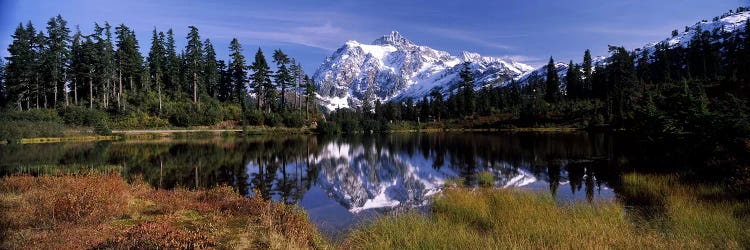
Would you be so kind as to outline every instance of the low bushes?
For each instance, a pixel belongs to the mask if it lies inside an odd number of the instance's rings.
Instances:
[[[47,109],[33,109],[28,111],[6,110],[0,111],[0,141],[6,141],[16,142],[22,138],[43,137],[58,137],[63,135],[64,127],[62,124],[62,119],[55,110]]]
[[[259,197],[248,198],[240,195],[231,188],[225,186],[206,190],[192,191],[182,189],[172,190],[157,190],[138,180],[129,185],[120,175],[83,174],[56,176],[9,176],[0,180],[0,229],[0,249],[30,248],[35,249],[106,248],[111,249],[190,249],[199,248],[284,249],[323,248],[325,243],[315,228],[310,224],[304,211],[294,206],[266,201]]]
[[[149,115],[148,113],[142,112],[136,111],[138,112],[132,112],[124,116],[116,117],[111,123],[113,128],[128,129],[158,128],[169,127],[169,122],[165,119],[158,117]]]

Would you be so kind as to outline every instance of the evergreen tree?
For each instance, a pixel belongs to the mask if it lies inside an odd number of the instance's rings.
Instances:
[[[70,68],[72,79],[72,84],[71,88],[73,99],[73,103],[77,105],[79,100],[78,96],[79,88],[83,86],[83,82],[87,73],[86,66],[87,68],[85,57],[83,40],[84,38],[78,26],[76,26],[76,32],[73,37],[71,47],[71,64]]]
[[[114,96],[114,88],[116,66],[115,63],[115,53],[112,38],[111,27],[108,22],[105,22],[105,26],[101,27],[97,24],[95,24],[95,30],[94,39],[96,40],[92,59],[94,64],[95,77],[95,89],[98,90],[101,95],[101,101],[104,108],[109,108],[110,96]],[[140,53],[136,51],[137,57],[139,58],[137,63],[140,64]],[[141,71],[139,70],[134,75]],[[136,68],[139,69],[140,65]]]
[[[609,50],[612,55],[610,65],[607,66],[606,71],[609,90],[607,96],[609,110],[616,120],[618,124],[623,125],[624,120],[629,118],[629,112],[631,111],[636,97],[637,83],[633,59],[630,53],[624,47],[616,47],[610,46]]]
[[[310,111],[310,106],[315,106],[316,92],[316,86],[312,79],[309,76],[305,75],[305,81],[304,79],[305,84],[306,102],[306,117],[309,121]]]
[[[135,93],[136,89],[136,83],[140,81],[141,73],[141,68],[143,61],[141,54],[139,52],[138,43],[134,32],[128,27],[123,24],[117,27],[115,33],[117,37],[115,59],[117,67],[118,77],[118,91],[117,95],[118,107],[122,108],[125,91],[124,91],[123,80],[127,80],[128,91]]]
[[[207,94],[213,98],[216,98],[217,94],[217,87],[219,80],[219,75],[216,54],[215,50],[210,40],[206,39],[204,43],[205,47],[205,56],[203,60],[204,64],[204,84]]]
[[[1,57],[0,60],[0,108],[4,107],[7,105],[7,101],[6,80],[5,82],[6,77],[5,70],[5,66],[6,66],[4,61]]]
[[[241,106],[243,110],[246,108],[245,101],[245,85],[247,82],[246,61],[244,56],[242,53],[242,49],[241,45],[237,39],[233,37],[233,39],[230,43],[230,55],[232,59],[229,66],[229,70],[230,80],[234,93],[233,95],[236,100]]]
[[[164,73],[165,73],[164,85],[172,97],[176,97],[181,90],[180,84],[180,61],[176,51],[176,47],[175,43],[174,36],[172,29],[168,29],[165,46],[166,53],[165,57],[166,57]]]
[[[440,89],[434,89],[429,93],[431,100],[432,98],[431,105],[431,112],[434,118],[439,122],[443,116],[445,112],[445,106],[443,94],[441,93]]]
[[[474,83],[474,79],[471,73],[470,66],[470,62],[464,62],[462,71],[459,74],[461,81],[459,85],[460,96],[460,107],[464,113],[464,114],[469,115],[473,114],[475,110],[475,102]]]
[[[185,57],[185,61],[187,64],[185,75],[189,76],[192,81],[192,94],[193,98],[192,100],[194,104],[198,104],[198,83],[202,73],[201,71],[203,54],[203,45],[201,41],[199,36],[197,27],[193,26],[189,26],[190,30],[186,38],[188,41],[186,46],[184,55]]]
[[[554,61],[551,56],[546,68],[545,93],[544,100],[550,103],[557,103],[560,99],[560,84],[559,77],[557,73],[557,69],[555,65]]]
[[[219,101],[224,102],[228,102],[234,99],[232,97],[233,89],[229,69],[224,60],[217,60],[217,71],[219,72],[219,76],[217,85],[216,90],[216,94]]]
[[[302,104],[301,100],[303,89],[305,84],[304,79],[305,74],[300,63],[292,59],[290,69],[292,76],[294,84],[294,95],[296,99],[295,104],[298,110],[302,110]]]
[[[163,71],[166,59],[166,52],[164,46],[164,34],[161,32],[157,33],[157,31],[155,28],[152,32],[152,41],[151,46],[148,57],[148,63],[150,76],[152,80],[156,85],[159,102],[159,114],[163,113],[162,112],[162,81]]]
[[[577,99],[582,97],[582,92],[583,88],[581,87],[580,70],[577,64],[576,66],[571,59],[568,65],[568,68],[565,79],[566,83],[566,90],[569,97],[573,99]]]
[[[32,73],[34,82],[33,87],[35,95],[35,106],[38,110],[38,108],[46,108],[48,105],[47,95],[49,91],[49,86],[44,78],[44,62],[45,56],[47,52],[46,50],[45,43],[46,38],[41,30],[33,38],[32,42],[33,46],[34,54],[34,58],[33,62],[34,72]]]
[[[70,54],[70,29],[67,28],[67,22],[59,14],[55,17],[50,19],[47,23],[47,31],[48,37],[46,40],[46,46],[47,50],[44,69],[47,74],[46,80],[52,83],[53,95],[53,106],[56,106],[61,99],[57,98],[61,94],[65,95],[65,99],[66,100],[65,89],[67,80],[67,70],[69,66]]]
[[[82,75],[87,83],[88,89],[82,88],[82,93],[88,94],[89,104],[89,108],[94,108],[94,97],[95,87],[94,89],[95,68],[97,56],[97,47],[91,36],[87,36],[84,41],[82,45]]]
[[[584,54],[582,65],[583,70],[582,83],[582,90],[584,96],[590,97],[593,89],[592,82],[593,73],[592,75],[593,63],[591,55],[590,50],[587,49]]]
[[[638,58],[636,64],[636,70],[638,81],[640,81],[642,86],[643,85],[644,85],[651,82],[651,74],[649,62],[649,53],[648,49],[643,49],[645,50],[642,50],[641,54]]]
[[[291,85],[293,80],[294,80],[289,70],[286,65],[290,63],[290,58],[279,49],[274,51],[273,58],[274,63],[276,64],[278,68],[276,73],[274,76],[276,84],[281,90],[281,95],[280,110],[286,110],[286,91],[287,87]]]
[[[250,77],[256,94],[257,102],[257,108],[262,111],[265,107],[270,113],[270,111],[275,99],[274,95],[275,91],[270,77],[271,73],[270,69],[261,49],[259,48],[255,55],[254,61],[250,67],[253,72]]]
[[[33,27],[29,21],[26,29],[20,22],[12,36],[13,40],[8,49],[9,55],[6,59],[8,61],[6,69],[6,81],[8,101],[13,103],[20,109],[24,108],[24,101],[26,110],[30,108],[29,100],[32,94],[33,75],[34,69],[33,61],[35,56],[33,47],[34,33]]]

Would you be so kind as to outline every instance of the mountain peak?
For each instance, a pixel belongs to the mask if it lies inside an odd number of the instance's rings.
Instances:
[[[413,43],[409,40],[404,37],[397,31],[392,31],[391,33],[383,36],[379,38],[372,42],[373,45],[392,45],[396,46],[401,45],[412,45]]]

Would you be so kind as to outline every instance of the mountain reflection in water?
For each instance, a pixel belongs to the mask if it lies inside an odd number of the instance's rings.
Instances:
[[[423,134],[400,134],[325,138],[313,136],[255,137],[244,139],[222,139],[108,142],[34,145],[7,145],[0,147],[0,168],[3,174],[23,172],[36,173],[55,170],[119,166],[123,176],[130,178],[139,175],[155,187],[168,189],[177,187],[204,188],[219,185],[230,185],[243,195],[259,194],[268,199],[300,204],[323,230],[338,230],[366,217],[428,204],[429,196],[439,193],[446,180],[460,178],[466,185],[477,185],[475,173],[487,171],[495,175],[495,187],[518,188],[550,193],[557,201],[609,199],[615,196],[610,187],[616,185],[619,178],[618,158],[611,146],[613,138],[607,135],[582,133],[550,134],[522,133],[428,133]]]

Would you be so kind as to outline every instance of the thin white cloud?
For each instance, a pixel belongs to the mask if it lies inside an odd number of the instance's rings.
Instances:
[[[421,29],[440,36],[454,39],[471,43],[485,47],[497,49],[508,50],[515,48],[509,45],[484,38],[479,34],[474,33],[463,30],[453,29],[437,27],[423,27]]]

